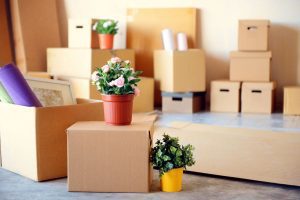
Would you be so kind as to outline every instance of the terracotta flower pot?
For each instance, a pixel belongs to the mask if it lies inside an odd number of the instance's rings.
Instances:
[[[111,49],[113,48],[114,36],[113,34],[98,34],[99,38],[99,41],[100,49]]]
[[[131,124],[132,118],[132,110],[133,104],[134,94],[122,95],[103,95],[102,93],[102,97],[104,109],[104,119],[107,124],[116,125],[127,125]]]

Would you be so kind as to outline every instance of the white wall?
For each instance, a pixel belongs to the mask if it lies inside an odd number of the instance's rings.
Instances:
[[[113,18],[120,21],[120,31],[116,39],[116,47],[122,48],[126,46],[125,42],[126,34],[126,9],[132,7],[138,8],[171,7],[194,7],[200,9],[200,18],[199,47],[203,48],[206,53],[208,86],[211,79],[229,78],[229,52],[237,49],[237,31],[239,19],[271,19],[270,47],[273,54],[272,65],[272,79],[277,81],[279,88],[277,96],[279,101],[282,101],[282,86],[300,84],[300,0],[205,0],[109,0],[65,0],[59,2],[59,12],[61,20],[62,37],[65,45],[67,45],[67,18]]]

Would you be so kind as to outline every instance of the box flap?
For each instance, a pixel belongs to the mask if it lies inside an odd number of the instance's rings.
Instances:
[[[202,92],[162,92],[162,96],[165,97],[182,97],[191,98],[196,96],[200,96],[204,93]]]
[[[276,82],[243,82],[242,87],[242,89],[261,90],[272,90],[276,88]]]
[[[261,52],[251,52],[235,51],[231,51],[230,54],[230,58],[271,58],[272,56],[272,55],[271,51]]]
[[[221,80],[213,80],[215,81],[211,81],[211,88],[216,89],[240,89],[241,85],[241,82],[237,81]]]
[[[255,20],[251,19],[253,20],[249,20],[245,19],[247,20],[239,20],[239,24],[241,25],[248,26],[269,26],[270,24],[270,20]]]

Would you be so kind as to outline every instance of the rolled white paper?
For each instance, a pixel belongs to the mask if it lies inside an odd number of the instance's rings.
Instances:
[[[177,36],[177,46],[179,51],[183,51],[188,50],[187,39],[187,37],[185,33],[178,33]]]
[[[162,37],[163,45],[165,50],[175,50],[174,42],[174,38],[173,33],[171,29],[163,29],[162,32]]]

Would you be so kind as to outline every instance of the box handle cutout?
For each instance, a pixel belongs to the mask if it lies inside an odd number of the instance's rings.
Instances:
[[[252,31],[250,30],[256,30],[257,28],[257,26],[248,26],[247,29],[248,30]]]
[[[84,27],[81,25],[77,25],[76,28],[78,29],[82,29]]]
[[[229,92],[229,89],[220,89],[220,92]]]
[[[262,91],[260,90],[253,90],[250,92],[255,93],[262,93]]]
[[[172,100],[175,101],[182,101],[182,97],[172,97]]]

